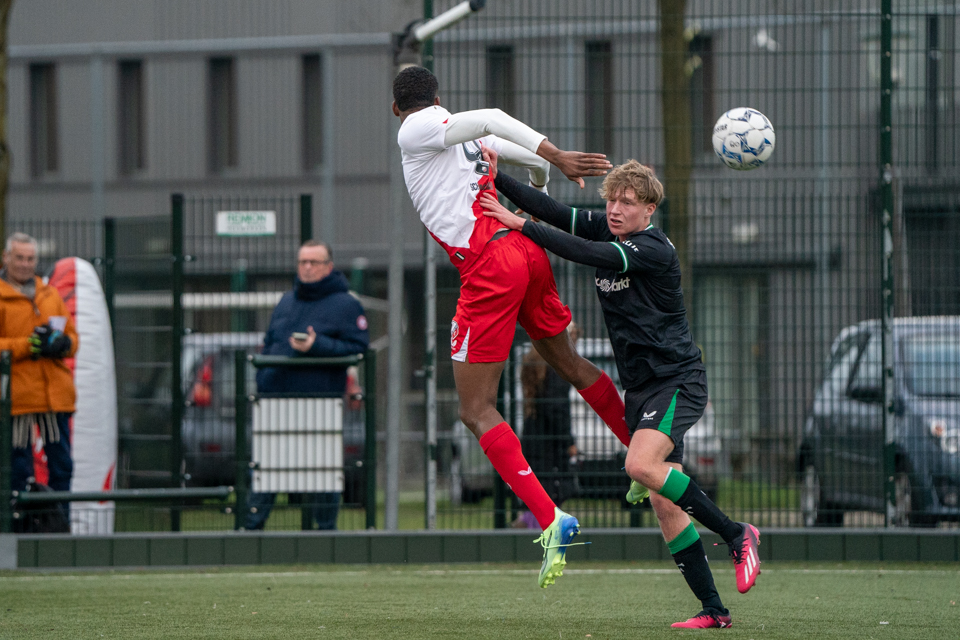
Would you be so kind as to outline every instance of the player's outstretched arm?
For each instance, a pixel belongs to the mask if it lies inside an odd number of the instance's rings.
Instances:
[[[528,172],[530,183],[541,189],[545,188],[549,180],[550,163],[534,153],[510,141],[501,139],[499,158],[502,162],[511,165],[526,168]],[[482,148],[488,151],[491,151],[481,143]],[[495,173],[490,174],[495,178]],[[487,156],[485,152],[484,156],[485,160]]]
[[[504,157],[492,149],[481,144],[482,156],[489,166],[489,176],[495,180],[495,187],[523,211],[530,213],[538,220],[543,220],[566,231],[571,230],[571,218],[574,210],[546,195],[546,183],[533,183],[539,185],[533,188],[522,185],[507,174],[503,174],[498,171],[499,161]],[[535,177],[531,172],[531,182]]]
[[[509,229],[518,230],[548,250],[565,259],[581,264],[624,272],[628,269],[628,260],[624,250],[612,242],[591,241],[564,233],[558,230],[526,220],[512,213],[501,205],[493,194],[489,191],[481,194],[479,201],[486,215],[493,217]]]
[[[555,200],[547,194],[536,189],[520,183],[504,172],[496,172],[495,185],[498,191],[525,212],[562,230],[569,233],[571,229],[573,210],[568,206]]]
[[[452,114],[446,123],[444,142],[447,147],[491,135],[516,143],[553,164],[569,179],[584,187],[583,176],[603,176],[612,166],[604,154],[587,153],[561,150],[547,140],[545,136],[498,109],[482,109]]]
[[[537,150],[537,154],[547,160],[556,167],[570,180],[577,183],[581,189],[585,186],[583,177],[590,176],[604,176],[612,166],[604,154],[560,150],[548,140],[544,138]]]

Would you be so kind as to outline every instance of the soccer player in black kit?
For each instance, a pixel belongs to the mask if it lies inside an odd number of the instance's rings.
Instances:
[[[606,213],[582,211],[562,204],[496,170],[496,153],[485,149],[497,190],[526,212],[558,229],[523,219],[502,206],[492,194],[479,198],[485,212],[511,229],[518,230],[548,250],[571,261],[596,267],[596,287],[625,394],[626,422],[632,434],[626,460],[626,471],[633,481],[627,499],[635,503],[649,496],[668,546],[689,587],[701,601],[702,611],[691,619],[671,625],[683,628],[728,628],[732,619],[719,598],[700,537],[689,516],[721,536],[729,546],[736,571],[738,591],[745,594],[753,585],[759,572],[759,532],[752,524],[732,522],[682,470],[683,435],[702,416],[707,400],[706,374],[699,349],[694,342],[686,318],[677,251],[664,233],[649,222],[663,196],[663,187],[651,169],[633,160],[614,168],[605,178],[599,194],[607,201]]]

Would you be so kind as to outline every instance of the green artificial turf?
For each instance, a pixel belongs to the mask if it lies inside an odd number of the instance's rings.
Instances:
[[[221,569],[216,570],[70,573],[0,572],[0,638],[271,638],[448,639],[637,639],[710,637],[762,639],[784,638],[941,639],[960,637],[960,568],[955,565],[766,565],[755,589],[747,595],[737,594],[731,567],[715,567],[719,592],[734,616],[731,630],[694,631],[670,629],[669,624],[697,613],[698,606],[674,566],[667,563],[576,563],[572,558],[563,578],[545,591],[536,587],[537,566],[473,565],[310,567],[277,567],[260,571]]]

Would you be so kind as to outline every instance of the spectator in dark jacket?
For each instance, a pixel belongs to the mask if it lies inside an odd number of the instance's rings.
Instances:
[[[285,294],[274,310],[264,340],[263,354],[293,357],[338,357],[364,353],[369,341],[367,322],[362,306],[348,291],[348,282],[341,272],[334,270],[331,248],[323,242],[308,241],[299,249],[297,271],[293,291]],[[300,393],[345,393],[348,368],[344,365],[316,367],[268,367],[260,369],[257,374],[258,391],[261,395]],[[313,505],[313,514],[319,529],[335,529],[341,495],[338,491],[301,495],[301,502]],[[245,529],[262,529],[277,495],[272,493],[253,493],[250,498]]]

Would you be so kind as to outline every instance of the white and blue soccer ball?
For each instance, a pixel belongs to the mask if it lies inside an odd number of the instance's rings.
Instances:
[[[771,156],[775,147],[776,138],[774,129],[767,117],[756,109],[741,107],[729,110],[719,118],[713,130],[712,141],[714,149],[719,158],[729,167],[736,170],[751,170],[763,165]]]

